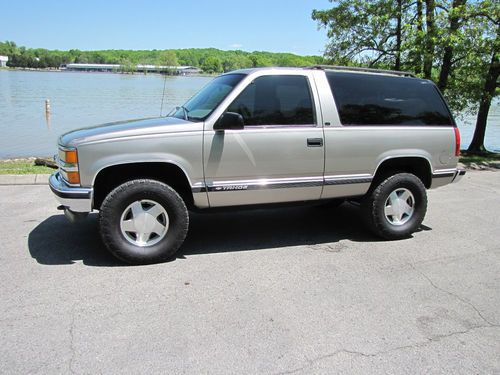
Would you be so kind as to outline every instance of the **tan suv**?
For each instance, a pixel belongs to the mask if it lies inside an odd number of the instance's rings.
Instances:
[[[115,123],[74,131],[61,136],[59,140],[59,171],[50,177],[50,186],[68,217],[73,221],[93,210],[98,210],[101,233],[105,244],[116,257],[131,263],[147,263],[163,261],[173,256],[182,244],[188,231],[189,210],[228,207],[265,205],[276,203],[356,200],[361,203],[363,215],[371,231],[386,239],[406,238],[420,226],[427,209],[426,189],[439,187],[458,180],[465,172],[457,169],[460,141],[458,129],[444,100],[433,83],[402,72],[319,66],[307,68],[265,68],[234,71],[217,77],[186,103],[166,117]]]

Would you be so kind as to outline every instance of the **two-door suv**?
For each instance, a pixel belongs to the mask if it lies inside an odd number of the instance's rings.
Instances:
[[[115,123],[74,131],[59,138],[58,171],[50,177],[50,186],[68,217],[73,221],[94,210],[98,210],[101,236],[108,249],[117,257],[129,263],[147,263],[164,261],[173,256],[182,244],[188,231],[190,210],[293,202],[343,200],[358,201],[369,228],[384,239],[399,239],[409,237],[420,226],[427,209],[426,189],[439,187],[458,180],[465,172],[456,168],[460,147],[459,131],[441,94],[432,82],[400,72],[341,67],[316,66],[308,68],[266,68],[239,70],[218,76],[181,107],[176,108],[169,116]]]

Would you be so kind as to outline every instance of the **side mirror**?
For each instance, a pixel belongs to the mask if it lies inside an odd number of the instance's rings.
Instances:
[[[228,130],[240,130],[244,128],[244,120],[242,116],[238,113],[232,112],[227,112],[222,115],[214,125],[213,129],[217,131]]]

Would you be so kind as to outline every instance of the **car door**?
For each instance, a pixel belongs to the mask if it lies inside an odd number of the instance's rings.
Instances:
[[[243,117],[244,125],[242,129],[214,131],[213,126],[204,130],[204,165],[206,186],[211,207],[260,204],[319,199],[322,190],[324,161],[323,132],[321,121],[316,115],[319,111],[319,104],[311,81],[312,75],[305,71],[304,74],[290,73],[256,75],[246,80],[247,85],[240,91],[239,95],[226,106],[224,112],[237,112]]]

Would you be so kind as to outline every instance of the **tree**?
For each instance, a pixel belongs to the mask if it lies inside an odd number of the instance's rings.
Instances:
[[[219,58],[214,56],[210,56],[205,59],[205,60],[202,65],[203,72],[204,71],[208,73],[220,73],[222,70],[222,64]]]
[[[444,93],[448,84],[448,79],[453,67],[453,57],[460,26],[462,19],[461,15],[465,13],[465,8],[466,0],[453,0],[451,8],[448,15],[449,23],[447,36],[443,39],[444,50],[438,84],[438,88]]]
[[[340,0],[336,1],[330,0],[334,5],[330,10],[313,10],[312,18],[317,21],[320,27],[326,27],[328,36],[330,40],[326,48],[325,55],[332,60],[341,64],[366,64],[370,66],[383,65],[399,70],[401,66],[403,40],[407,13],[406,10],[410,5],[407,0],[357,0]]]
[[[161,53],[158,60],[158,65],[168,67],[163,71],[167,74],[175,74],[176,70],[176,69],[172,67],[176,67],[179,65],[177,55],[174,51],[170,50],[166,50],[162,52]]]
[[[432,79],[432,71],[434,55],[435,41],[436,37],[435,18],[435,0],[425,0],[426,7],[425,8],[426,32],[424,46],[423,69],[424,78],[428,79]]]
[[[476,125],[472,141],[467,151],[470,153],[484,153],[486,150],[484,146],[484,141],[487,123],[487,119],[493,97],[498,94],[497,90],[500,86],[498,80],[500,72],[500,64],[499,60],[500,46],[500,24],[497,28],[496,37],[492,44],[491,59],[484,82],[476,123]]]

